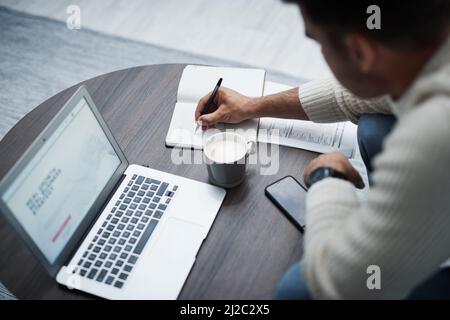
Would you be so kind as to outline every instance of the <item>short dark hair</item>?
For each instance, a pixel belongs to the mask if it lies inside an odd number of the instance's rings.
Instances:
[[[335,0],[282,0],[286,2],[299,4],[304,12],[312,21],[329,30],[335,30],[341,32],[358,32],[365,33],[384,44],[396,47],[416,48],[433,44],[443,36],[443,32],[450,24],[450,0]],[[369,16],[366,9],[371,5],[378,5],[381,13],[381,29],[368,29],[366,23]]]

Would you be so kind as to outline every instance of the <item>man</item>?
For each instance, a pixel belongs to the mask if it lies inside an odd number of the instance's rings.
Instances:
[[[212,125],[218,122],[237,122],[256,117],[276,117],[328,122],[348,120],[359,123],[358,135],[361,152],[372,179],[372,186],[365,203],[358,203],[354,187],[362,187],[361,177],[342,154],[336,152],[321,155],[311,162],[304,174],[305,182],[311,183],[307,198],[307,225],[303,260],[289,270],[279,285],[278,298],[373,299],[434,298],[449,297],[450,283],[442,289],[442,279],[449,279],[449,270],[439,271],[440,266],[450,255],[450,9],[450,0],[409,1],[391,0],[378,1],[354,0],[333,1],[319,0],[291,0],[299,5],[304,19],[306,34],[321,44],[322,52],[336,79],[313,81],[292,90],[261,98],[249,98],[224,87],[219,91],[217,109],[211,114],[199,116],[208,96],[200,100],[194,117],[205,125]],[[380,29],[368,28],[368,7],[374,4],[380,8]],[[379,271],[379,281],[370,286],[371,270]]]

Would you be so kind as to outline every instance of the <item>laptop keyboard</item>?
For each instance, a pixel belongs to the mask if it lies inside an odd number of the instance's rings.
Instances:
[[[122,288],[128,278],[145,246],[164,214],[178,188],[178,186],[134,174],[105,220],[73,271],[84,277],[119,288]]]

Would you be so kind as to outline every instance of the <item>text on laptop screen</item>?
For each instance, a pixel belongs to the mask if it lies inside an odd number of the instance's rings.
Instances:
[[[50,263],[54,262],[65,246],[99,195],[121,163],[119,158],[87,103],[84,97],[63,121],[24,168],[4,194],[3,199],[16,218],[39,248]]]

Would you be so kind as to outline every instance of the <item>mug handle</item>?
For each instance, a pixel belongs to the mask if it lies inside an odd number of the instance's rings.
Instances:
[[[255,153],[256,151],[256,142],[254,141],[248,141],[246,145],[246,157],[248,157],[250,155]]]

